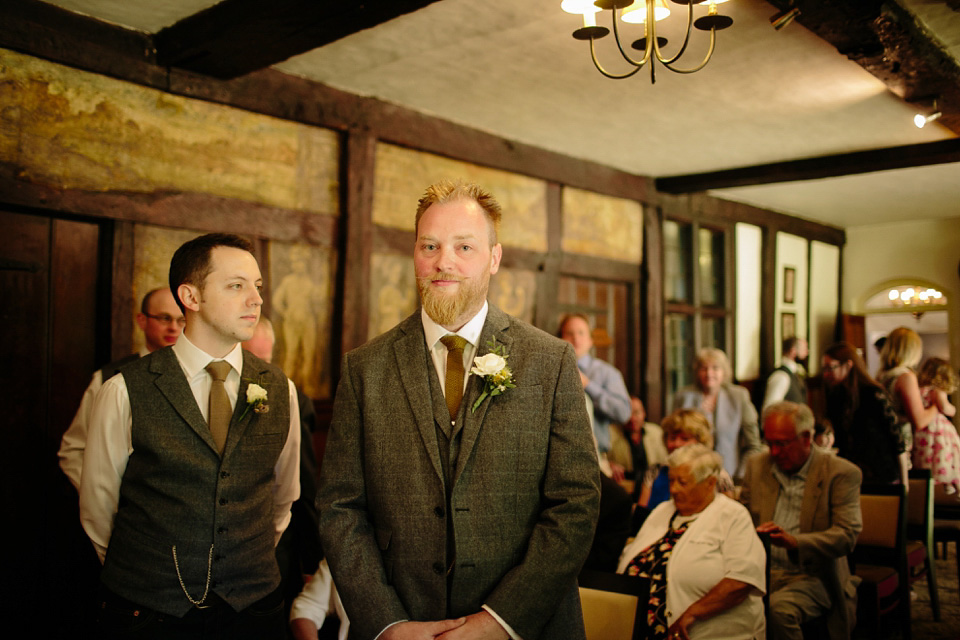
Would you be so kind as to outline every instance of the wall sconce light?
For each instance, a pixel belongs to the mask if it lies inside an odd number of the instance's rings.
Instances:
[[[778,31],[790,24],[794,19],[800,15],[800,9],[796,7],[792,7],[779,12],[770,18],[769,20],[774,29]]]
[[[932,102],[932,106],[929,113],[918,112],[914,117],[914,123],[917,128],[923,128],[925,125],[938,119],[942,116],[942,112],[937,108],[937,101],[935,98]]]
[[[943,115],[940,111],[936,111],[929,115],[924,115],[918,112],[914,117],[914,123],[917,128],[923,128],[925,125],[938,119]]]

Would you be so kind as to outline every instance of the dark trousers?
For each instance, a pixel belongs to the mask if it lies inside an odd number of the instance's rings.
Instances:
[[[284,640],[286,625],[282,592],[280,588],[242,611],[236,611],[216,595],[210,594],[205,602],[211,606],[202,609],[193,608],[181,618],[162,613],[132,602],[116,594],[101,584],[98,602],[96,637],[103,640]]]

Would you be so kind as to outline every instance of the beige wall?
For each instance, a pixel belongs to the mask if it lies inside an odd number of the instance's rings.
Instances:
[[[956,329],[960,320],[960,278],[957,273],[960,260],[960,217],[940,220],[926,220],[847,228],[847,243],[844,248],[842,282],[843,291],[842,310],[846,313],[863,314],[866,299],[882,285],[892,280],[904,278],[917,278],[934,284],[948,296],[951,362],[956,366],[960,365],[960,332]]]

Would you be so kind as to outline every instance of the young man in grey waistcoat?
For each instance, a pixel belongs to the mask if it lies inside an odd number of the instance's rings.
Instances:
[[[103,562],[98,615],[99,638],[283,638],[285,623],[274,548],[290,517],[290,506],[299,494],[300,427],[295,388],[279,369],[243,351],[238,343],[251,337],[260,315],[262,278],[248,241],[229,234],[208,234],[181,245],[170,262],[170,287],[187,321],[179,342],[126,365],[104,385],[95,402],[84,459],[80,495],[81,522]]]

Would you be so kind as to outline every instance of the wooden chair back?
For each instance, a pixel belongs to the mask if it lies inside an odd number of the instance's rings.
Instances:
[[[580,595],[587,640],[641,640],[647,637],[648,631],[646,612],[650,587],[649,579],[589,570],[583,570],[579,577]]]

